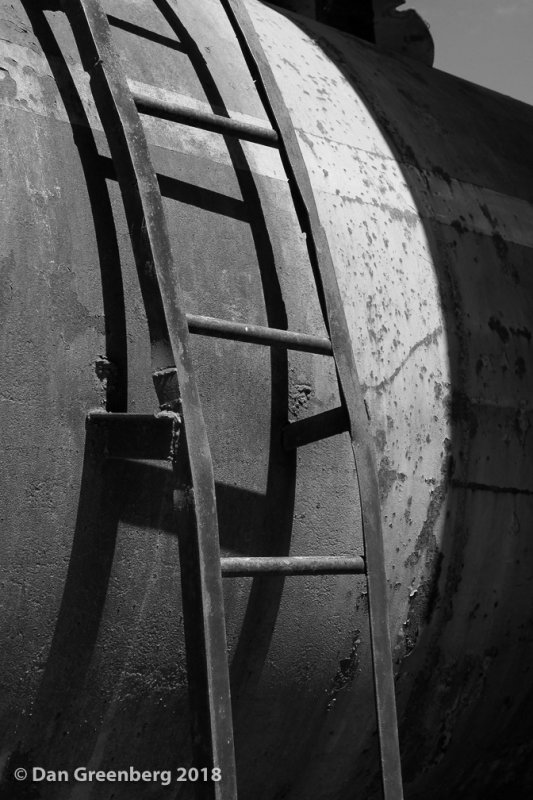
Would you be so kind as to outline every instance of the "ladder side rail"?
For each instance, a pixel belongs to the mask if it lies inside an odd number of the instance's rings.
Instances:
[[[232,26],[273,128],[278,133],[280,154],[288,177],[301,227],[306,234],[310,258],[328,326],[342,394],[349,415],[350,433],[360,494],[367,574],[370,625],[377,718],[380,747],[384,800],[401,800],[403,796],[392,657],[388,624],[387,585],[377,475],[369,427],[369,419],[358,376],[342,300],[326,235],[321,224],[310,180],[290,115],[251,19],[241,0],[221,0]]]
[[[110,27],[99,0],[61,0],[70,21],[84,67],[88,73],[96,105],[107,137],[123,198],[149,326],[154,383],[161,407],[182,412],[184,420],[176,472],[179,503],[189,520],[186,536],[180,535],[191,560],[181,571],[189,585],[188,603],[196,609],[202,636],[185,624],[186,638],[194,644],[194,660],[188,671],[197,700],[205,696],[209,709],[193,709],[193,748],[197,759],[208,756],[211,763],[198,765],[221,767],[222,775],[219,782],[197,784],[206,799],[233,800],[237,797],[229,680],[214,480],[210,451],[190,354],[188,327],[173,261],[163,205],[144,130],[112,42]]]

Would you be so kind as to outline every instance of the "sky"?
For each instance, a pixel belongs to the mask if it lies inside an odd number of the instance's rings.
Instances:
[[[414,7],[429,25],[435,44],[435,67],[516,98],[533,105],[533,0],[407,0],[400,10]]]

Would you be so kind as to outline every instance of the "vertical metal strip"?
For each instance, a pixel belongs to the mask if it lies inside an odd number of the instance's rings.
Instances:
[[[278,133],[281,157],[287,174],[300,224],[306,234],[310,258],[328,326],[342,394],[350,418],[350,431],[361,501],[369,600],[370,623],[377,719],[380,745],[382,781],[385,800],[401,800],[403,795],[392,660],[388,622],[387,586],[377,477],[366,408],[358,376],[342,300],[326,235],[320,221],[311,184],[291,118],[250,17],[241,0],[221,0],[232,26],[273,128]]]
[[[198,767],[220,767],[222,780],[211,783],[198,782],[198,796],[206,800],[236,800],[237,796],[230,693],[214,479],[210,451],[190,353],[187,320],[181,305],[181,292],[173,261],[161,195],[151,160],[144,130],[113,45],[108,20],[98,0],[62,0],[62,5],[70,20],[84,67],[89,74],[93,94],[110,148],[121,190],[149,326],[154,381],[161,406],[183,413],[184,435],[179,445],[175,473],[181,523],[188,520],[179,533],[182,564],[184,603],[189,612],[185,621],[189,680],[193,704],[193,750]],[[200,763],[207,757],[212,763]]]

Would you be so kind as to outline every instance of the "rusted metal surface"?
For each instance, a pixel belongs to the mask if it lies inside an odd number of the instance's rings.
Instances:
[[[263,557],[259,558],[247,557],[222,558],[221,563],[223,577],[239,577],[252,576],[260,574],[283,575],[310,575],[365,574],[365,563],[363,557],[329,557],[297,556],[281,558],[271,557],[272,558]]]
[[[531,317],[533,121],[532,108],[441,73],[379,54],[370,46],[312,23],[305,27],[252,0],[247,4],[294,122],[333,256],[376,444],[406,798],[528,800],[533,791],[531,666],[533,654],[530,602],[532,584]],[[45,800],[76,800],[91,787],[65,784],[18,785],[8,777],[17,765],[168,768],[178,754],[189,765],[189,720],[183,630],[174,612],[180,594],[179,553],[172,507],[172,473],[164,462],[100,461],[98,447],[84,427],[87,408],[154,412],[146,325],[123,207],[101,125],[64,15],[29,2],[0,0],[0,113],[3,124],[0,317],[2,486],[2,576],[0,737],[6,759],[1,792],[11,799],[34,790]],[[379,799],[365,578],[340,575],[334,579],[265,577],[224,580],[240,781],[245,797],[342,800],[354,793]],[[223,557],[362,553],[357,493],[353,489],[353,460],[346,435],[300,448],[294,461],[280,450],[282,425],[338,405],[332,358],[194,336],[191,340],[214,465]],[[145,116],[143,120],[162,191],[188,312],[325,337],[301,233],[276,150]],[[131,85],[207,112],[223,106],[231,117],[269,125],[218,1],[172,2],[182,27],[155,14],[152,2],[112,0],[105,8],[126,23],[113,31]],[[132,785],[94,786],[100,800],[131,800]],[[272,278],[272,251],[285,301],[281,308]],[[270,216],[266,235],[252,185]],[[147,800],[164,796],[166,788],[145,785]],[[196,55],[190,41],[214,43]],[[289,412],[274,401],[289,391]],[[145,29],[142,40],[125,25]]]
[[[307,334],[264,327],[265,326],[251,325],[197,315],[187,315],[187,320],[190,332],[207,336],[270,346],[277,346],[301,352],[306,352],[324,355],[332,355],[332,345],[328,338],[314,336]]]

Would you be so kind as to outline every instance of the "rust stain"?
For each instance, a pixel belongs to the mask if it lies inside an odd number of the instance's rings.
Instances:
[[[407,475],[392,468],[388,457],[384,456],[381,460],[378,472],[378,479],[380,494],[380,498],[382,502],[386,499],[395,484],[399,481],[403,483],[407,479]]]

